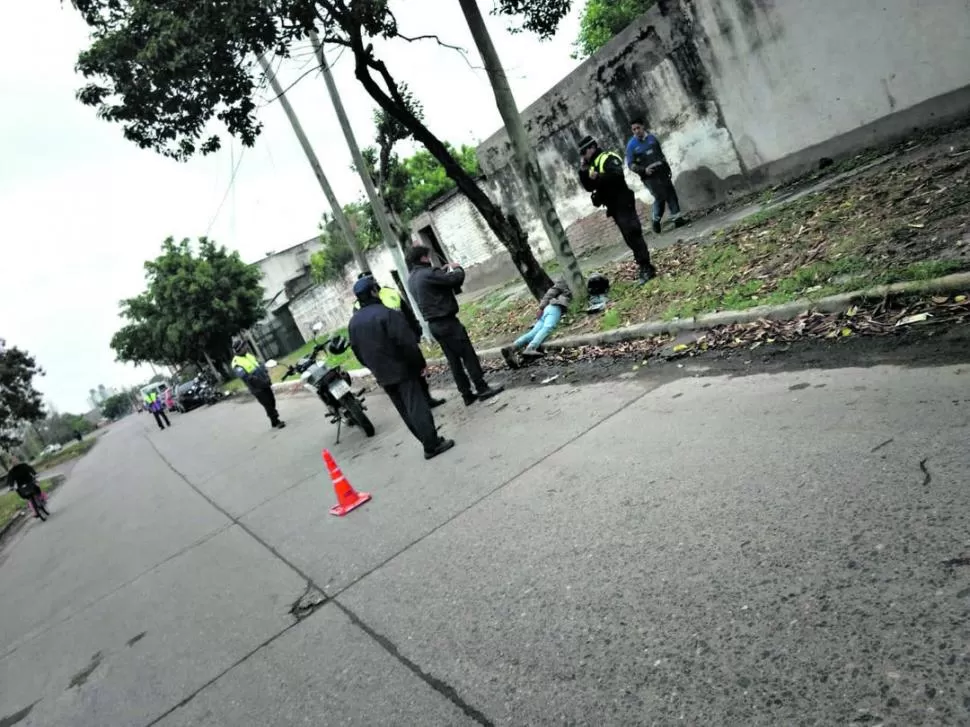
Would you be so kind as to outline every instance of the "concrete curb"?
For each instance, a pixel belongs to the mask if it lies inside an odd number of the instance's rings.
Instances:
[[[900,282],[814,299],[807,298],[780,305],[754,307],[749,309],[717,312],[688,319],[676,319],[669,321],[651,321],[602,332],[583,334],[553,339],[543,344],[546,349],[573,348],[590,345],[600,345],[640,340],[662,334],[675,335],[679,332],[708,329],[720,326],[754,322],[761,319],[786,320],[812,310],[827,313],[843,312],[857,302],[888,297],[913,294],[948,293],[970,291],[970,273],[964,272],[927,280]],[[304,393],[299,381],[273,385],[274,392],[283,394]],[[501,346],[477,351],[481,358],[497,358],[501,356]],[[354,379],[365,379],[371,375],[367,368],[349,371]],[[447,363],[443,357],[427,361],[429,365],[443,365]]]

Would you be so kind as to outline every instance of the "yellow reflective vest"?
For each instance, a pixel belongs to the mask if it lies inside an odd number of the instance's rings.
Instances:
[[[385,307],[394,310],[401,310],[402,299],[398,291],[392,288],[381,287],[379,293],[379,298]],[[359,301],[354,304],[354,310],[360,310],[360,305]]]
[[[246,374],[250,374],[260,366],[258,359],[251,353],[248,353],[242,356],[237,355],[232,358],[231,366],[234,368],[238,367],[243,369]]]
[[[590,171],[595,171],[599,174],[603,174],[605,170],[605,166],[607,162],[611,157],[616,159],[623,163],[623,158],[614,152],[608,151],[603,151],[594,158],[590,167]]]

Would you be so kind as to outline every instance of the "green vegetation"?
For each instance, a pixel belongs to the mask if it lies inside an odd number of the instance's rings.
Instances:
[[[579,35],[574,43],[575,51],[572,57],[582,59],[593,54],[626,28],[638,17],[655,4],[657,0],[587,0],[581,16]]]
[[[27,502],[20,497],[16,492],[10,491],[4,491],[0,496],[0,530],[15,517],[16,513],[27,508]],[[59,478],[55,477],[50,479],[44,480],[40,483],[41,489],[45,492],[47,492],[58,483]]]
[[[171,236],[162,243],[162,255],[145,263],[147,289],[137,297],[121,301],[121,315],[129,322],[112,337],[111,344],[119,360],[134,363],[152,362],[175,366],[187,362],[204,362],[206,355],[226,365],[231,357],[231,340],[238,332],[255,324],[263,314],[263,290],[260,284],[261,274],[258,268],[244,263],[237,252],[231,252],[202,236],[194,246],[187,237],[177,244]]]
[[[35,469],[39,471],[52,468],[63,463],[82,456],[95,446],[98,438],[92,437],[66,446],[57,452],[52,454],[43,456],[34,461],[32,465]]]
[[[33,386],[34,377],[43,375],[43,371],[31,355],[15,346],[7,348],[5,341],[0,337],[0,449],[7,449],[20,444],[23,440],[22,434],[26,424],[40,420],[44,414],[41,394]]]
[[[925,280],[968,268],[962,236],[970,219],[970,188],[966,184],[970,156],[953,157],[949,146],[934,156],[890,163],[867,175],[859,175],[820,192],[755,213],[736,225],[715,231],[707,237],[657,250],[652,255],[662,275],[644,287],[637,284],[637,267],[630,261],[598,268],[612,280],[609,309],[601,316],[573,315],[565,318],[556,335],[610,329],[651,320],[687,318],[722,310],[740,310],[826,296],[895,282]],[[535,302],[494,294],[463,306],[461,314],[474,340],[485,345],[503,345],[534,320]]]

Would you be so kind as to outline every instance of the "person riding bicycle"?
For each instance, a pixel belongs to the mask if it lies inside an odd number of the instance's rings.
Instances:
[[[36,496],[40,497],[42,502],[46,502],[46,495],[37,483],[37,473],[32,466],[19,460],[15,457],[7,475],[7,486],[11,489],[15,489],[18,495],[29,503],[35,517],[40,517],[33,507],[32,497]]]

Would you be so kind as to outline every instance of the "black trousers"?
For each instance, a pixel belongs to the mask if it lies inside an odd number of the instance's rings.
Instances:
[[[479,358],[468,336],[467,331],[457,317],[427,321],[432,334],[443,350],[458,389],[463,396],[472,395],[472,383],[478,391],[484,391],[487,387]]]
[[[422,444],[426,452],[436,448],[439,438],[427,396],[421,383],[424,377],[417,377],[383,387],[406,425],[411,432]]]
[[[632,200],[629,204],[623,203],[608,208],[608,215],[612,217],[620,232],[626,244],[633,253],[635,260],[641,269],[648,269],[652,267],[649,253],[635,204]]]
[[[154,418],[159,428],[163,430],[167,426],[171,426],[166,414],[164,410],[159,410],[157,411],[153,411]]]
[[[253,394],[256,399],[263,407],[272,425],[276,425],[280,421],[276,406],[275,394],[271,388],[253,390]]]

